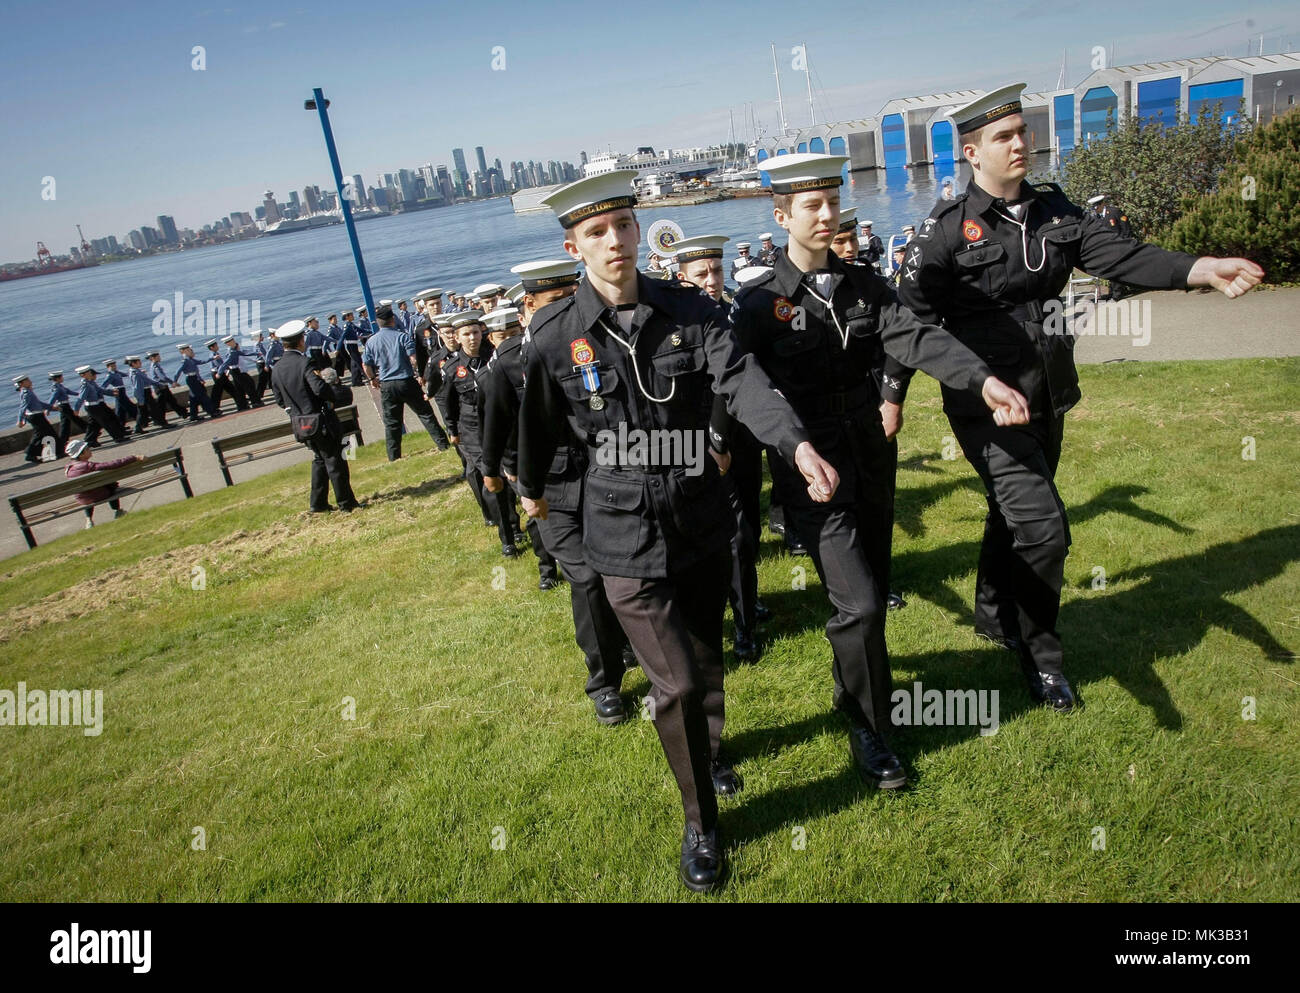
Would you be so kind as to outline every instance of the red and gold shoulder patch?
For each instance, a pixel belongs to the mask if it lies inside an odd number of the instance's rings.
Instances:
[[[468,369],[463,365],[458,365],[456,372],[456,378],[461,379],[468,377]]]
[[[984,233],[981,227],[976,221],[968,219],[964,222],[962,230],[965,238],[969,241],[973,242],[978,240],[983,237]]]
[[[594,352],[586,338],[581,338],[571,342],[571,355],[575,365],[587,365],[594,363]]]
[[[778,321],[787,322],[792,320],[794,313],[794,306],[786,297],[778,297],[774,304],[774,315]]]

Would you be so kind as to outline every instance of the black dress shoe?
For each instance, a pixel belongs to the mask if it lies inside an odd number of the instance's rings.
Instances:
[[[780,536],[784,535],[786,530],[784,523],[769,519],[768,524],[769,530],[774,534]]]
[[[336,509],[332,506],[328,506],[321,508],[310,508],[309,513],[314,514],[327,514],[332,512]]]
[[[720,755],[717,759],[712,760],[710,770],[712,780],[716,795],[723,797],[731,797],[739,793],[743,787],[743,781],[731,766],[730,761],[724,756]]]
[[[484,518],[483,523],[485,527],[496,528],[496,523],[487,518]]]
[[[338,508],[341,511],[345,513],[350,513],[356,510],[363,509],[368,506],[368,501],[357,501],[347,504],[340,504]]]
[[[630,645],[625,645],[622,651],[622,661],[626,669],[639,667],[640,663],[634,651]]]
[[[504,544],[502,547],[502,556],[508,558],[515,558],[520,556],[521,552],[514,544]]]
[[[520,531],[515,531],[513,536],[514,544],[522,544],[525,540],[525,534]]]
[[[622,700],[617,689],[607,687],[596,694],[592,699],[597,719],[601,724],[610,725],[616,725],[626,720],[627,716]]]
[[[895,610],[900,609],[906,606],[906,600],[898,593],[892,591],[888,593],[886,600],[888,610]]]
[[[787,532],[784,537],[786,549],[789,554],[796,557],[805,556],[809,554],[805,543],[799,537],[793,537]]]
[[[733,640],[735,658],[739,661],[751,663],[757,660],[761,654],[758,646],[752,636],[745,632],[737,630]]]
[[[771,610],[764,605],[761,600],[755,600],[754,613],[756,621],[763,622],[768,620],[772,617]]]
[[[538,588],[542,591],[548,591],[555,588],[559,585],[559,581],[557,579],[550,577],[542,577],[539,579]]]
[[[898,759],[880,735],[870,728],[853,723],[850,727],[849,734],[852,758],[861,776],[881,789],[897,789],[906,786],[906,775]]]
[[[681,848],[680,877],[687,888],[695,892],[709,892],[718,886],[725,872],[726,863],[724,854],[715,829],[701,834],[688,824],[685,829]]]
[[[1040,682],[1042,689],[1042,700],[1051,706],[1053,710],[1059,713],[1066,713],[1074,710],[1078,703],[1075,695],[1065,676],[1061,674],[1039,672]]]

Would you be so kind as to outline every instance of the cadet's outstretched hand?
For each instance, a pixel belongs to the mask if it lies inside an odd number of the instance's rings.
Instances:
[[[535,501],[527,497],[521,495],[520,499],[522,507],[528,517],[540,520],[546,520],[548,517],[548,502],[544,497]]]
[[[809,442],[801,442],[795,452],[795,465],[808,483],[808,493],[815,502],[828,502],[838,487],[839,483],[838,473],[831,464],[822,458]]]
[[[504,484],[501,477],[493,476],[483,476],[484,488],[491,493],[497,493],[502,492],[504,488]]]
[[[995,377],[991,376],[985,380],[982,390],[982,396],[989,409],[993,411],[995,423],[1001,426],[1028,424],[1030,419],[1030,409],[1025,397],[1020,393]]]
[[[1220,291],[1230,298],[1240,297],[1263,279],[1264,269],[1247,259],[1239,258],[1217,258],[1208,256],[1199,258],[1190,270],[1187,280],[1188,287],[1207,286]]]

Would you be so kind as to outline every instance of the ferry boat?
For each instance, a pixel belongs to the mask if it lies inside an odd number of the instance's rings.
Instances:
[[[594,155],[583,167],[584,178],[607,173],[620,169],[636,169],[639,178],[670,171],[683,179],[703,177],[720,169],[726,161],[725,150],[719,147],[680,149],[669,149],[659,152],[648,146],[640,146],[634,155],[625,155],[611,152]]]

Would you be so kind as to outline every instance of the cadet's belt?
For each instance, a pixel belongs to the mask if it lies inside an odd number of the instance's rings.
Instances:
[[[1041,302],[1036,300],[1014,306],[1009,312],[1010,316],[1017,321],[1042,323],[1045,313]]]
[[[847,391],[824,394],[811,398],[811,414],[816,415],[838,415],[856,411],[873,403],[877,396],[874,386],[862,385]]]

